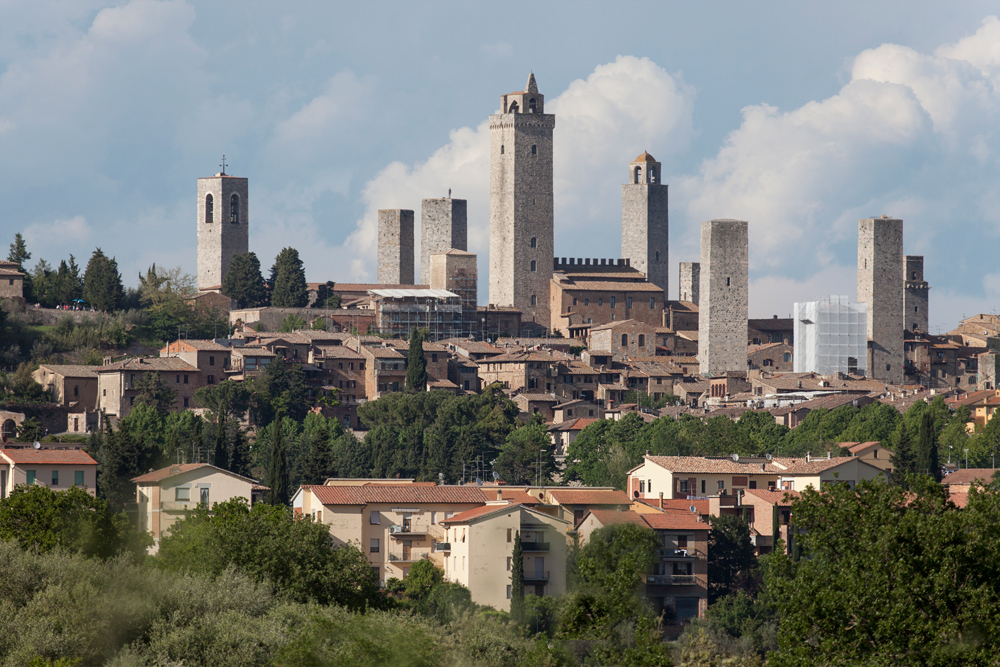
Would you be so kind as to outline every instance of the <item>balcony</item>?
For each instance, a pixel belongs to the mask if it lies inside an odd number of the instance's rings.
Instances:
[[[196,509],[198,503],[195,501],[160,501],[160,510],[167,512],[182,512]]]
[[[412,553],[408,556],[403,554],[395,553],[388,553],[388,559],[390,563],[411,563],[423,560],[429,560],[429,553]]]
[[[523,579],[525,583],[544,582],[548,582],[550,578],[550,572],[526,572],[524,574]]]
[[[646,578],[647,585],[693,585],[697,583],[696,575],[648,575]]]
[[[546,542],[521,542],[522,550],[526,552],[546,552],[550,550],[550,543]]]
[[[395,537],[426,536],[429,531],[429,527],[425,525],[412,525],[408,526],[404,525],[390,525],[389,530],[390,536]]]
[[[662,548],[658,550],[658,557],[665,559],[694,559],[700,557],[701,554],[698,550],[690,548]]]
[[[451,552],[451,544],[447,542],[439,542],[434,545],[434,552],[438,553],[445,552]]]

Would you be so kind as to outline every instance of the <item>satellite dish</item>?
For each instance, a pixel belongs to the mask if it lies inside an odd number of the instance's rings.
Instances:
[[[37,450],[40,449],[41,446],[39,441],[35,441],[33,444],[33,448]]]
[[[739,455],[735,453],[731,457],[734,462],[738,462],[739,460]]]
[[[494,480],[498,480],[500,476],[499,475],[496,471],[493,471],[492,474]]]
[[[772,456],[770,453],[766,453],[765,455],[765,459],[769,461],[772,460]]]
[[[481,486],[482,484],[482,479],[479,477],[477,477],[476,480],[476,484]]]
[[[695,513],[697,513],[697,507],[693,505],[692,504],[689,508],[690,512],[694,514]]]

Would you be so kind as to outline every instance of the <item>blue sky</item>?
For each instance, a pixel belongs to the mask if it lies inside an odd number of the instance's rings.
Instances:
[[[906,253],[925,255],[931,298],[931,331],[950,329],[962,315],[1000,308],[1000,270],[995,266],[1000,224],[1000,5],[993,3],[859,2],[404,3],[0,1],[0,243],[23,231],[35,256],[56,263],[73,252],[82,264],[96,246],[116,256],[128,284],[152,263],[195,269],[195,178],[215,173],[224,152],[232,174],[250,177],[251,246],[267,269],[282,246],[299,248],[310,280],[374,281],[376,209],[398,207],[419,209],[420,198],[452,194],[469,199],[470,243],[485,273],[488,232],[488,143],[484,123],[504,92],[521,89],[531,69],[556,121],[556,253],[560,256],[618,257],[620,245],[620,187],[629,161],[644,149],[660,160],[671,191],[671,263],[697,259],[698,222],[712,217],[736,217],[750,221],[752,316],[789,315],[794,301],[855,292],[857,218],[883,214],[904,218]],[[488,298],[483,275],[479,299]]]

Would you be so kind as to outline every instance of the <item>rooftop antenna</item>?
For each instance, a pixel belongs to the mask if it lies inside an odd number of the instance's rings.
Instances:
[[[221,164],[220,162],[221,171],[221,175],[226,175],[225,169],[226,167],[226,158],[224,154],[223,153]]]

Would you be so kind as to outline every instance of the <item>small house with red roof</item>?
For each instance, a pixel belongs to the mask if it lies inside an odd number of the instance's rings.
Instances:
[[[0,449],[0,498],[7,498],[15,486],[42,484],[56,491],[66,490],[73,486],[79,486],[95,496],[97,462],[89,455],[81,449],[41,447],[37,450],[27,443],[20,447],[8,446]]]
[[[891,462],[891,457],[894,456],[894,452],[885,447],[878,441],[870,441],[866,442],[845,442],[840,444],[849,450],[850,456],[859,458],[867,463],[880,469],[888,473],[893,470],[893,466]]]

